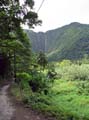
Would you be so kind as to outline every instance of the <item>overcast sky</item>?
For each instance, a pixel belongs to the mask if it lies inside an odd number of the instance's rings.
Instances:
[[[73,22],[77,22],[89,24],[89,0],[45,0],[43,5],[38,13],[39,17],[43,22],[41,27],[37,27],[33,30],[38,31],[45,31],[57,28],[70,23]],[[35,5],[34,7],[35,11],[37,11],[42,1],[43,0],[33,0],[35,1]]]

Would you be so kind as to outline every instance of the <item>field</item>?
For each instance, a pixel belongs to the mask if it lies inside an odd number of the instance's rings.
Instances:
[[[78,85],[78,82],[74,81],[57,80],[56,80],[54,84],[54,87],[52,89],[54,92],[54,94],[52,98],[54,102],[54,104],[58,107],[56,108],[64,112],[64,114],[70,116],[68,117],[72,119],[73,118],[75,118],[76,120],[78,119],[85,120],[89,119],[89,95],[85,94],[86,93],[81,93],[80,89]]]
[[[54,78],[54,83],[52,83],[49,89],[49,91],[47,95],[44,95],[43,91],[33,93],[26,82],[26,80],[23,81],[24,87],[24,89],[21,94],[22,94],[23,100],[24,103],[30,105],[34,108],[42,112],[45,114],[53,117],[57,119],[55,120],[89,120],[89,64],[78,64],[70,63],[69,61],[65,61],[59,64],[60,63],[57,63],[55,65],[55,71],[57,72],[57,76],[55,80]],[[13,93],[17,94],[17,97],[19,98],[20,94],[19,89],[16,88],[18,87],[13,87]],[[42,84],[41,80],[38,85]],[[44,74],[46,74],[46,70],[45,69]],[[37,79],[35,76],[35,79],[40,80],[42,79]],[[48,85],[48,80],[47,83]],[[40,89],[42,90],[42,88]]]

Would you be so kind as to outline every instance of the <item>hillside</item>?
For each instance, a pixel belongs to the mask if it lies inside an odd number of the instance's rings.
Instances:
[[[41,51],[45,51],[47,54],[49,60],[53,60],[70,59],[78,59],[83,57],[85,53],[86,54],[89,54],[89,25],[85,24],[81,24],[76,22],[70,24],[57,29],[48,31],[44,33],[43,32],[39,32],[37,33],[32,31],[26,30],[27,33],[30,38],[32,45],[32,49],[36,52]]]

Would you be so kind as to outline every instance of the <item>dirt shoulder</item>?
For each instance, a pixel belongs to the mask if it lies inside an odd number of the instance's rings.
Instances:
[[[47,117],[42,114],[38,112],[36,111],[38,110],[34,110],[30,107],[31,108],[28,108],[22,103],[16,100],[10,93],[10,89],[8,90],[9,98],[10,98],[13,105],[14,105],[15,111],[12,119],[10,120],[55,120],[52,118]]]
[[[14,106],[13,106],[11,101],[10,100],[7,94],[7,91],[9,87],[9,85],[3,85],[5,86],[1,87],[0,92],[0,120],[11,120],[12,117],[15,109],[14,110]]]
[[[49,120],[46,118],[42,116],[44,115],[39,114],[31,109],[32,108],[25,108],[24,105],[19,103],[15,103],[15,109],[16,109],[12,120]]]

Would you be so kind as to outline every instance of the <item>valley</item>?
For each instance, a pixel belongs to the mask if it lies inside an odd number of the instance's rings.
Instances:
[[[48,31],[44,33],[43,32],[39,32],[37,33],[32,31],[26,30],[25,31],[30,39],[32,45],[32,49],[35,53],[36,52],[42,51],[46,53],[49,61],[59,61],[65,59],[72,59],[70,60],[76,59],[74,60],[79,59],[81,59],[85,54],[89,54],[89,25],[85,24],[81,24],[76,22],[70,24],[57,29]]]

